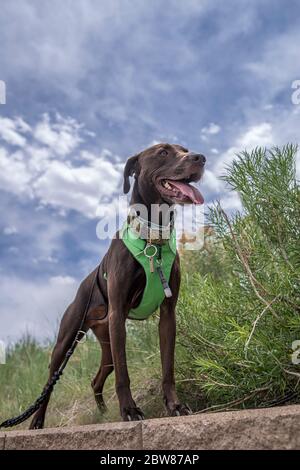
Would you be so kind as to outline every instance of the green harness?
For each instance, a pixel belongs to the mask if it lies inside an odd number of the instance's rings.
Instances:
[[[163,244],[150,243],[145,240],[140,238],[131,230],[129,225],[125,223],[120,233],[122,240],[130,252],[143,268],[146,276],[146,283],[141,302],[136,308],[130,310],[129,315],[129,319],[144,320],[157,310],[164,300],[166,295],[159,272],[163,274],[167,282],[169,281],[172,267],[176,256],[176,234],[174,228],[170,235],[170,239]]]

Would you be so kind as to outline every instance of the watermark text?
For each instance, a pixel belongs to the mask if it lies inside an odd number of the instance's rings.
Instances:
[[[0,80],[0,105],[5,105],[6,103],[6,85],[4,81],[2,80]]]
[[[0,340],[0,365],[2,364],[6,364],[6,347],[4,342]]]
[[[110,240],[116,237],[117,232],[120,228],[120,222],[126,220],[138,237],[147,240],[151,239],[154,243],[156,239],[169,240],[175,226],[176,232],[176,236],[179,241],[184,237],[184,250],[198,250],[203,247],[204,237],[204,211],[203,206],[193,204],[189,205],[176,206],[171,206],[167,204],[152,204],[150,208],[142,204],[134,204],[129,206],[127,200],[126,196],[121,196],[113,203],[106,206],[102,205],[101,209],[101,213],[98,214],[101,218],[96,227],[96,233],[99,240]],[[122,230],[118,236],[122,236]]]
[[[292,344],[292,349],[293,351],[291,359],[293,364],[295,365],[299,365],[300,363],[300,340],[294,340]]]
[[[291,100],[294,105],[299,105],[300,103],[300,81],[299,79],[293,81],[291,87],[294,91],[291,96]]]

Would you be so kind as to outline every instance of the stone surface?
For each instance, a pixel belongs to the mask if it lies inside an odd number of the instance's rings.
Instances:
[[[59,449],[80,449],[111,450],[115,449],[178,450],[227,449],[231,450],[244,449],[300,449],[300,405],[273,408],[204,414],[173,418],[154,419],[141,422],[123,423],[113,423],[65,428],[56,428],[33,431],[24,431],[0,432],[0,450],[23,449],[46,449],[50,450]]]
[[[200,414],[191,416],[147,421],[143,423],[143,443],[144,449],[151,450],[187,449],[191,450],[212,449],[229,449],[233,450],[244,449],[300,449],[300,406],[289,406],[286,407],[205,414]]]
[[[3,450],[5,446],[5,435],[4,433],[0,433],[0,450]]]
[[[112,423],[64,428],[56,428],[40,430],[24,431],[16,431],[8,432],[6,436],[5,450],[19,449],[42,450],[58,450],[62,449],[73,450],[79,449],[90,450],[130,450],[141,449],[142,445],[142,430],[140,422],[126,423]]]

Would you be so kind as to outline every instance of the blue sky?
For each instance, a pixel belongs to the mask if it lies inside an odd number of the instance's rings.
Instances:
[[[106,248],[96,237],[96,226],[102,205],[108,200],[114,201],[120,192],[123,163],[127,157],[157,141],[177,142],[206,155],[208,162],[202,190],[207,202],[219,197],[227,210],[239,209],[239,198],[225,189],[218,177],[239,150],[260,145],[269,146],[298,141],[300,107],[291,103],[292,82],[300,78],[299,52],[300,36],[299,20],[300,6],[297,0],[208,1],[204,0],[127,1],[77,0],[2,0],[0,22],[0,80],[5,80],[7,89],[6,104],[0,106],[0,194],[1,208],[0,231],[0,339],[13,340],[27,330],[41,339],[53,335],[57,325],[57,319],[71,300],[79,281],[95,266]]]

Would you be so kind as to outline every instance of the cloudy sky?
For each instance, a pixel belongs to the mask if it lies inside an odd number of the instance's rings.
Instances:
[[[300,8],[298,0],[208,0],[154,0],[150,2],[139,0],[1,0],[0,31],[0,79],[6,82],[6,105],[0,105],[0,340],[14,340],[27,331],[42,339],[53,335],[59,317],[74,294],[78,282],[96,265],[107,245],[96,238],[96,227],[104,203],[115,200],[120,192],[122,168],[127,157],[157,141],[177,142],[207,155],[208,163],[202,190],[207,202],[219,197],[228,211],[239,208],[238,197],[227,192],[217,178],[237,151],[259,145],[268,146],[298,141],[300,105],[291,104],[292,82],[300,78],[299,52],[300,36],[299,20]]]

